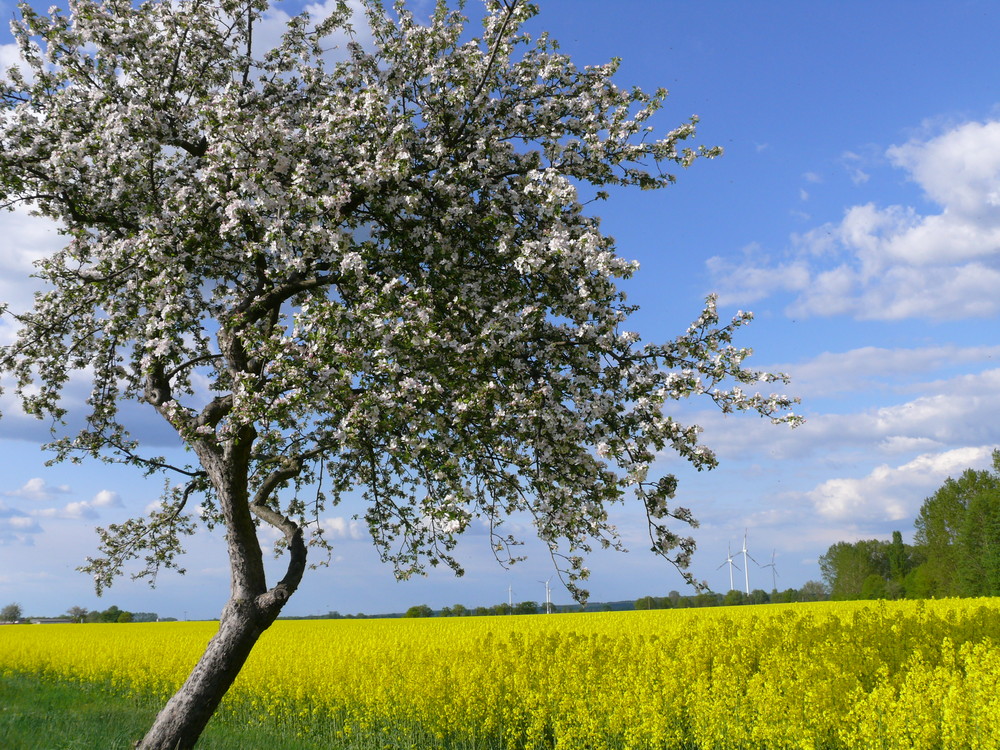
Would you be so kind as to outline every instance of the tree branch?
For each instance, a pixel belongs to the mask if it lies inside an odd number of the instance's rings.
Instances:
[[[204,407],[198,417],[193,421],[196,428],[204,426],[214,427],[232,410],[233,404],[233,394],[228,394],[215,398]]]
[[[296,590],[306,568],[307,552],[301,527],[284,514],[270,507],[266,504],[271,494],[282,484],[298,475],[302,468],[301,459],[286,459],[281,466],[266,477],[258,489],[249,505],[251,512],[258,518],[282,532],[289,552],[289,559],[285,577],[258,599],[258,604],[264,607],[280,605]]]
[[[301,472],[303,463],[302,458],[287,458],[282,461],[282,465],[270,473],[263,481],[255,493],[250,505],[252,511],[259,517],[279,529],[285,530],[285,524],[292,522],[269,509],[266,504],[268,499],[273,492],[285,482],[295,477]],[[265,510],[268,515],[262,515]]]
[[[179,467],[157,459],[145,458],[136,454],[126,447],[114,441],[108,440],[106,445],[122,454],[125,458],[127,463],[137,464],[148,468],[150,472],[157,469],[166,469],[193,478],[201,478],[206,476],[205,470],[192,470]]]
[[[211,354],[194,358],[177,366],[168,372],[164,373],[163,377],[168,381],[172,380],[178,373],[187,368],[203,362],[215,360],[223,358],[221,354]]]

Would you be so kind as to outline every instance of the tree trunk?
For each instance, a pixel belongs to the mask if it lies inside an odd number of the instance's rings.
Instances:
[[[215,488],[227,529],[226,535],[231,575],[231,596],[220,617],[219,628],[186,681],[161,710],[144,738],[135,745],[139,750],[188,750],[193,747],[224,696],[235,680],[260,636],[275,620],[287,600],[296,589],[304,573],[307,553],[301,529],[288,518],[248,498],[246,483],[249,447],[253,435],[248,431],[241,441],[234,441],[221,450],[199,450],[199,456]],[[267,588],[261,551],[252,514],[263,518],[284,533],[288,547],[289,560],[285,577],[272,588]],[[267,489],[273,489],[287,473],[276,472]]]
[[[183,685],[158,714],[153,725],[141,742],[136,745],[139,750],[186,750],[193,748],[208,722],[239,673],[257,640],[277,616],[280,606],[272,612],[262,612],[255,602],[229,600],[220,619],[219,630],[209,643],[204,653]]]

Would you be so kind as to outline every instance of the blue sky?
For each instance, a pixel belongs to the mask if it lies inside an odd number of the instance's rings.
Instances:
[[[820,578],[816,559],[835,541],[888,536],[897,528],[910,540],[919,503],[947,478],[969,467],[984,468],[1000,438],[1000,121],[999,51],[1000,5],[992,2],[682,3],[663,0],[540,0],[541,14],[531,28],[549,30],[582,65],[623,57],[618,83],[671,90],[657,123],[666,132],[694,113],[700,116],[699,142],[725,147],[725,157],[693,166],[669,190],[617,193],[601,208],[605,230],[617,238],[620,254],[641,261],[641,271],[625,288],[640,309],[633,324],[646,340],[671,339],[697,315],[705,294],[718,291],[724,315],[748,308],[757,315],[739,342],[754,348],[753,367],[788,371],[807,424],[793,431],[748,416],[723,417],[697,401],[672,406],[674,413],[705,426],[704,440],[721,458],[718,470],[698,475],[665,454],[661,467],[680,476],[679,498],[701,521],[693,573],[717,591],[728,590],[727,545],[739,550],[746,529],[750,553],[763,564],[774,555],[780,589]],[[29,613],[57,614],[74,605],[150,611],[178,617],[217,617],[229,589],[219,537],[202,532],[193,539],[185,577],[164,573],[155,590],[124,580],[99,600],[77,566],[97,547],[93,528],[140,512],[159,495],[161,484],[104,464],[47,466],[38,445],[46,430],[21,418],[5,396],[0,423],[0,604],[18,600]],[[285,613],[400,611],[414,604],[494,604],[507,598],[543,600],[552,565],[541,548],[528,544],[529,560],[506,572],[496,565],[482,536],[471,535],[460,547],[468,574],[460,580],[445,573],[397,584],[343,507],[330,512],[336,550],[331,567],[311,572]],[[628,599],[686,589],[675,570],[646,551],[638,512],[626,506],[613,512],[631,552],[593,554],[590,588],[594,600]],[[57,238],[42,223],[19,214],[0,214],[0,298],[24,304],[31,259],[52,248]],[[771,589],[771,572],[750,565],[751,587]],[[569,596],[556,585],[553,600],[567,603]],[[0,1],[0,16],[9,17],[12,4]],[[0,46],[0,61],[9,62],[12,49]]]

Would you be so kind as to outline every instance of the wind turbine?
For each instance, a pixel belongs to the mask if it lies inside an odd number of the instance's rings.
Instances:
[[[735,565],[731,551],[731,545],[727,545],[727,553],[728,551],[727,559],[716,569],[721,569],[725,565],[729,565],[730,586],[730,590],[734,590],[733,571],[734,566],[738,570],[740,569]]]
[[[771,563],[760,566],[762,568],[772,568],[772,590],[776,592],[776,578],[778,575],[776,571],[775,560],[775,556],[776,550],[772,552],[772,558]]]
[[[747,530],[745,529],[742,552],[744,559],[744,567],[745,579],[746,593],[749,597],[750,591],[749,587],[748,570],[749,567],[747,561],[748,559],[754,561],[760,568],[760,565],[753,557],[749,555],[747,548]]]
[[[546,597],[545,611],[547,615],[552,613],[550,584],[551,577],[544,581],[539,581],[540,583],[544,583],[545,587]]]

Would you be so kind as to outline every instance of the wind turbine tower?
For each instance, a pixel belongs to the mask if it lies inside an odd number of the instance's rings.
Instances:
[[[753,557],[749,555],[747,547],[747,530],[745,529],[742,552],[744,559],[744,566],[746,593],[749,597],[750,591],[749,587],[748,570],[749,566],[747,561],[748,559],[754,561],[759,567],[760,565]]]
[[[545,584],[546,599],[545,602],[545,610],[546,614],[552,614],[551,595],[550,584],[551,578],[544,581],[538,581]]]
[[[772,568],[772,590],[776,592],[776,578],[778,575],[776,571],[775,561],[775,557],[776,549],[772,553],[772,558],[770,563],[759,567],[766,568]]]
[[[735,565],[731,550],[731,545],[727,545],[727,559],[716,569],[720,569],[725,565],[729,564],[730,590],[734,590],[733,572],[733,568],[740,569]]]

